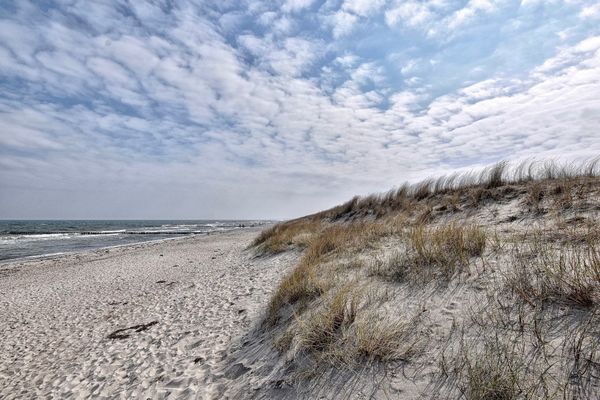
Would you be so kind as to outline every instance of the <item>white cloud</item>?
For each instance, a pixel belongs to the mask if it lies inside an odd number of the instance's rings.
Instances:
[[[587,6],[583,8],[579,14],[581,18],[586,19],[596,19],[600,18],[600,4],[592,4],[594,5]]]
[[[413,59],[411,59],[404,63],[400,68],[401,73],[404,75],[408,75],[414,72],[418,69],[419,60]]]
[[[385,75],[382,67],[380,67],[377,63],[373,62],[365,63],[360,65],[351,73],[351,77],[353,81],[359,84],[363,84],[369,82],[376,83],[380,83],[384,81]]]
[[[290,76],[296,76],[302,73],[307,68],[311,66],[315,59],[319,57],[321,53],[320,45],[302,38],[294,37],[286,38],[280,43],[274,43],[271,39],[265,38],[260,38],[250,35],[244,35],[239,37],[239,41],[247,50],[260,59],[260,64],[278,74]]]
[[[354,66],[359,61],[359,57],[353,54],[345,54],[347,55],[340,56],[335,58],[334,62],[338,64],[344,68],[345,69],[347,69]]]
[[[25,26],[21,25],[9,20],[2,19],[0,22],[0,42],[13,52],[18,59],[27,62],[31,62],[38,43],[37,38],[38,36],[36,32],[33,32]]]
[[[426,22],[432,18],[433,14],[426,3],[411,0],[400,3],[385,12],[385,19],[387,24],[391,26],[399,24],[403,24],[408,26],[415,27]]]
[[[347,12],[342,11],[338,11],[331,16],[331,22],[333,26],[332,34],[336,38],[349,34],[353,29],[359,18],[355,15]]]
[[[314,0],[286,0],[282,7],[283,10],[287,12],[296,12],[307,8],[311,6],[314,2]]]
[[[258,18],[258,22],[262,25],[267,26],[271,24],[278,16],[277,12],[272,11],[268,11],[261,14]]]
[[[111,82],[111,83],[126,86],[136,85],[136,79],[130,75],[128,71],[116,62],[104,58],[96,57],[87,58],[87,66],[98,75]]]
[[[474,18],[479,14],[483,14],[490,13],[496,10],[496,5],[494,1],[490,0],[469,0],[466,6],[460,9],[453,14],[449,19],[446,25],[452,30],[466,23]]]
[[[509,3],[496,0],[469,0],[463,5],[457,7],[458,3],[444,0],[427,0],[421,1],[411,0],[401,1],[397,0],[385,12],[386,23],[391,27],[402,26],[422,31],[430,37],[444,38],[444,35],[449,35],[456,31],[477,21],[482,17],[491,15],[503,6],[507,6]]]
[[[189,6],[161,16],[157,8],[135,9],[147,29],[110,9],[102,8],[92,31],[68,22],[64,16],[48,21],[46,15],[25,15],[28,25],[1,21],[0,71],[6,78],[0,98],[0,145],[2,156],[0,210],[15,218],[33,189],[51,197],[47,210],[58,213],[59,192],[73,191],[73,209],[84,211],[96,192],[103,202],[95,205],[99,217],[115,217],[104,208],[120,209],[108,193],[128,193],[118,200],[139,205],[129,217],[171,217],[167,193],[185,198],[180,217],[219,211],[219,216],[286,217],[319,209],[353,195],[386,188],[406,178],[415,178],[453,164],[469,165],[501,157],[543,156],[564,153],[576,156],[600,152],[600,142],[594,130],[600,121],[600,37],[588,35],[577,43],[564,43],[554,56],[530,70],[520,70],[518,76],[488,76],[457,89],[431,90],[431,78],[420,75],[394,82],[387,59],[374,59],[358,45],[339,50],[339,42],[327,43],[314,32],[296,32],[295,36],[271,29],[283,15],[255,6],[261,26],[237,32],[234,43],[223,30],[224,23],[235,30],[236,18],[225,23],[218,12]],[[444,1],[395,3],[386,13],[387,22],[424,28],[455,13]],[[338,35],[349,34],[359,18],[372,12],[364,1],[342,7]],[[408,47],[402,57],[403,74],[417,74],[419,62],[436,69],[446,66],[441,55],[434,65],[427,65],[429,58]],[[86,3],[70,2],[68,11],[85,21]],[[476,14],[493,11],[488,2],[469,2]],[[300,13],[284,17],[301,28]],[[323,86],[319,70],[331,75]],[[225,214],[238,209],[238,215]]]
[[[373,0],[369,1],[361,0],[345,0],[337,11],[333,13],[329,16],[329,21],[332,26],[332,33],[334,38],[338,38],[350,34],[361,20],[374,14],[380,10],[386,2],[388,0]]]
[[[364,17],[368,16],[380,10],[385,4],[388,0],[345,0],[341,7],[342,9]]]

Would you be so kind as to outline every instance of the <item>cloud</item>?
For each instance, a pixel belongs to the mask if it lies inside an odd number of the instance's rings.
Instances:
[[[466,23],[470,20],[474,18],[479,14],[484,14],[494,12],[497,8],[495,2],[491,0],[469,0],[466,6],[456,11],[449,19],[447,25],[451,30],[455,29],[461,25]]]
[[[590,5],[583,8],[579,14],[580,17],[584,19],[596,19],[600,18],[600,4],[593,4],[595,5]]]
[[[127,5],[116,1],[56,3],[46,11],[24,0],[14,6],[14,12],[0,19],[0,217],[157,218],[290,217],[335,204],[355,194],[386,189],[402,181],[457,167],[476,166],[507,157],[558,156],[580,157],[600,152],[596,128],[600,111],[600,33],[580,18],[593,3],[562,4],[557,13],[571,16],[548,25],[533,5],[522,11],[481,0],[462,3],[439,1],[355,1],[316,3],[304,1],[286,2],[279,7],[269,2],[202,4],[188,2]],[[447,27],[458,22],[435,35],[429,33],[436,24]],[[30,199],[42,196],[48,200],[44,206]],[[570,32],[560,40],[554,32]]]
[[[283,5],[282,8],[285,12],[296,12],[307,8],[311,6],[314,2],[314,0],[286,0]]]
[[[289,37],[281,42],[276,43],[269,39],[262,39],[252,35],[243,35],[238,39],[242,46],[246,49],[259,60],[259,65],[275,73],[285,75],[296,76],[302,73],[306,68],[310,67],[315,59],[319,57],[320,51],[320,44],[296,37]]]
[[[387,0],[345,0],[341,7],[342,9],[353,13],[357,15],[365,17],[371,15],[379,10],[383,7]]]
[[[334,39],[345,35],[351,32],[358,20],[358,17],[354,14],[343,11],[337,11],[331,18],[332,23],[333,27],[333,33]]]
[[[398,2],[395,7],[388,9],[385,13],[385,20],[388,25],[393,26],[401,23],[410,27],[416,27],[427,22],[432,19],[434,15],[427,2],[419,2],[410,0],[405,2]]]

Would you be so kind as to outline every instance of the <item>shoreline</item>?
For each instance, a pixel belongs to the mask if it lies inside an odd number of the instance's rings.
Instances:
[[[142,244],[158,243],[166,241],[187,239],[197,237],[201,237],[235,231],[244,230],[252,230],[257,229],[259,231],[271,225],[266,223],[265,225],[249,227],[238,227],[227,229],[210,231],[201,233],[187,234],[183,234],[180,236],[146,240],[121,244],[113,245],[70,251],[27,256],[23,257],[4,259],[0,260],[0,267],[13,262],[26,262],[36,260],[84,253],[131,246],[136,246]]]
[[[31,261],[36,261],[40,260],[51,259],[62,256],[79,255],[90,252],[133,246],[144,244],[156,243],[164,241],[183,239],[187,236],[181,236],[183,237],[164,238],[152,240],[122,244],[78,250],[64,252],[50,253],[38,255],[34,255],[17,258],[15,258],[0,260],[0,267],[4,264],[9,264],[13,262],[20,263]]]
[[[252,330],[260,320],[270,296],[281,277],[297,259],[293,253],[257,260],[245,249],[264,226],[195,236],[124,245],[117,248],[98,249],[24,261],[7,260],[0,272],[0,298],[4,311],[0,327],[4,333],[0,349],[0,397],[8,399],[46,397],[85,397],[89,396],[163,398],[179,397],[219,398],[226,390],[241,384],[237,377],[220,373],[239,338]]]

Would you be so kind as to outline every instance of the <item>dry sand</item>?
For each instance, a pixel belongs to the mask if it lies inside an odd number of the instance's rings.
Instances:
[[[233,381],[249,383],[253,379],[237,379],[254,371],[241,365],[230,365],[228,356],[243,333],[250,333],[259,320],[271,293],[286,270],[295,262],[297,255],[289,253],[278,257],[255,259],[245,249],[259,229],[246,229],[236,231],[78,253],[41,259],[0,264],[0,329],[2,336],[0,347],[0,399],[43,398],[220,398],[232,390],[238,396],[251,393]]]

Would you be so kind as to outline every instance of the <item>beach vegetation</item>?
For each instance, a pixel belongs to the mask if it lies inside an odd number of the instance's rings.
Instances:
[[[275,348],[298,370],[359,370],[368,366],[384,365],[402,369],[409,380],[429,379],[422,397],[484,399],[562,398],[596,398],[600,392],[600,330],[600,231],[597,219],[600,208],[600,162],[596,159],[577,164],[532,161],[514,165],[502,162],[481,170],[458,173],[405,185],[385,193],[359,197],[325,211],[276,225],[263,232],[250,246],[259,257],[290,250],[300,250],[297,261],[284,276],[271,297],[262,327],[264,335],[270,335]],[[440,358],[437,368],[430,367]]]
[[[409,229],[408,234],[408,239],[403,250],[397,250],[382,258],[375,258],[370,268],[371,274],[386,277],[396,281],[414,283],[435,280],[448,281],[458,274],[463,273],[472,257],[480,257],[484,252],[487,240],[485,231],[477,226],[461,226],[454,224],[449,224],[445,226],[427,228],[423,225],[418,225]]]
[[[551,302],[587,308],[600,306],[600,243],[594,240],[588,242],[584,245],[573,243],[555,246],[553,242],[545,240],[538,234],[532,241],[515,249],[514,266],[508,276],[508,286],[523,300],[532,305]]]

